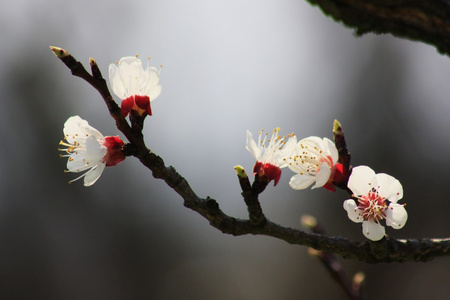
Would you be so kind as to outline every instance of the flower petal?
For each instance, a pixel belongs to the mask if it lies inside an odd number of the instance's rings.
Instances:
[[[150,101],[152,101],[156,99],[161,93],[162,89],[162,86],[160,85],[153,87],[150,92],[144,94],[148,95],[150,97]]]
[[[257,161],[260,160],[261,149],[258,146],[254,140],[250,131],[247,130],[247,139],[246,148],[252,155]]]
[[[335,164],[337,162],[339,157],[337,148],[336,147],[334,142],[327,138],[324,138],[323,140],[324,144],[330,155],[332,159],[333,164]]]
[[[82,157],[79,155],[71,155],[69,160],[67,161],[67,165],[66,165],[68,173],[69,172],[75,172],[73,173],[81,172],[88,169],[92,167],[92,165],[87,164],[83,157]]]
[[[363,219],[361,210],[358,209],[357,206],[356,202],[352,199],[349,199],[344,201],[343,206],[344,208],[347,212],[349,219],[356,223],[360,223],[363,222]]]
[[[140,95],[140,83],[143,70],[142,64],[141,60],[135,57],[124,57],[120,59],[118,66],[120,73],[120,77],[124,85],[127,89],[128,96],[135,95]]]
[[[93,185],[99,178],[104,170],[104,169],[106,165],[105,163],[100,163],[92,168],[92,169],[85,173],[84,180],[84,186],[88,187],[89,186]]]
[[[69,143],[73,144],[77,137],[83,138],[87,136],[91,135],[100,140],[104,137],[98,130],[89,125],[87,121],[81,118],[77,115],[71,117],[65,122],[63,131],[66,139]]]
[[[126,88],[120,76],[120,71],[117,65],[115,64],[110,64],[109,69],[109,79],[111,87],[111,88],[116,95],[122,100],[128,97],[127,89]]]
[[[368,192],[371,188],[369,184],[369,183],[375,175],[375,172],[370,168],[366,166],[358,166],[353,168],[348,182],[348,186],[355,195],[364,195],[368,193]]]
[[[311,145],[317,146],[318,148],[323,149],[324,145],[323,143],[323,139],[319,137],[315,136],[311,136],[303,139],[299,142],[300,144]]]
[[[395,229],[401,229],[406,223],[408,216],[408,215],[404,206],[396,203],[391,203],[386,211],[386,225],[390,226]]]
[[[284,168],[284,167],[288,166],[288,158],[293,154],[296,149],[297,143],[297,139],[295,135],[289,137],[287,141],[284,145],[282,149],[278,151],[278,164],[280,168]]]
[[[369,221],[364,220],[362,226],[362,230],[365,237],[373,241],[377,241],[382,239],[385,235],[385,228],[381,224],[377,223],[372,220],[367,220]]]
[[[315,177],[314,177],[307,175],[295,174],[297,175],[292,176],[289,183],[290,187],[296,190],[300,190],[304,189],[308,187],[315,181]]]
[[[390,201],[394,203],[403,197],[403,189],[401,183],[397,179],[392,176],[382,173],[380,173],[375,175],[376,182],[377,186],[374,186],[377,190],[380,196],[386,198]]]
[[[86,161],[90,162],[94,162],[96,164],[102,160],[104,160],[103,159],[107,152],[107,148],[99,143],[99,141],[93,136],[89,136],[86,140],[86,145],[85,143],[86,151]]]
[[[101,145],[98,141],[94,136],[89,136],[85,141],[85,148],[81,148],[71,154],[69,159],[67,163],[67,168],[69,172],[80,172],[91,168],[99,163],[105,156],[107,152],[107,148]]]
[[[147,82],[143,83],[147,86],[148,86],[152,88],[157,86],[160,80],[159,71],[154,67],[150,67],[145,70],[146,75],[147,73],[148,75],[148,77]]]
[[[323,162],[320,167],[319,171],[316,175],[316,180],[315,178],[316,183],[315,184],[312,188],[313,189],[321,187],[327,183],[330,178],[331,172],[331,170],[329,166],[326,162]]]

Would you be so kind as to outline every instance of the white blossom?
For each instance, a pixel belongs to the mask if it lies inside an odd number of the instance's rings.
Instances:
[[[63,149],[57,149],[66,153],[60,157],[68,157],[67,168],[66,172],[74,172],[76,173],[86,171],[85,173],[73,180],[69,181],[70,183],[84,177],[84,186],[92,186],[99,178],[104,170],[105,166],[112,166],[117,164],[124,160],[125,156],[121,153],[120,149],[124,142],[120,138],[108,136],[104,137],[99,131],[88,124],[89,123],[78,116],[72,116],[65,122],[63,131],[65,141],[61,141],[60,145],[68,147]]]
[[[147,65],[146,69],[143,68],[141,60],[137,57],[122,57],[117,64],[110,64],[109,69],[109,79],[112,90],[122,101],[121,107],[123,115],[126,116],[131,110],[135,110],[140,115],[152,115],[150,104],[150,102],[156,99],[161,93],[162,88],[159,84],[160,76],[160,71],[155,68],[155,67]]]
[[[335,144],[327,138],[320,138],[316,136],[313,136],[300,140],[293,153],[287,160],[287,167],[297,174],[291,177],[289,184],[293,189],[300,190],[307,188],[313,184],[312,189],[321,187],[325,187],[329,190],[334,191],[333,180],[340,178],[342,174],[342,165],[337,163],[339,157]]]
[[[362,223],[363,233],[367,238],[373,241],[377,241],[381,239],[385,236],[385,227],[379,222],[383,219],[387,220],[385,224],[395,229],[401,229],[406,223],[408,216],[403,204],[396,203],[403,197],[403,190],[402,186],[398,180],[391,176],[383,173],[376,174],[372,169],[366,166],[353,167],[348,183],[348,188],[352,191],[356,201],[353,199],[349,199],[344,202],[343,207],[347,211],[349,219],[357,223]]]
[[[281,137],[279,135],[280,127],[273,130],[272,136],[268,139],[268,134],[261,130],[257,142],[253,139],[251,132],[247,130],[247,141],[246,148],[256,160],[253,172],[262,176],[264,175],[269,181],[274,179],[274,185],[277,185],[280,179],[281,173],[281,168],[287,167],[286,159],[293,151],[297,142],[295,135],[293,134]]]

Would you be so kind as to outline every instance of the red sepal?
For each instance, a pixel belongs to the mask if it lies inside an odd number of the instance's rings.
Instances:
[[[255,165],[253,171],[255,176],[257,174],[260,176],[265,176],[269,182],[274,179],[274,186],[276,186],[277,185],[279,181],[281,176],[281,172],[282,172],[280,168],[269,163],[263,163],[258,161]]]
[[[333,169],[329,181],[322,187],[332,192],[336,191],[336,186],[340,187],[348,181],[348,175],[345,174],[344,168],[343,164],[340,163],[336,163]]]
[[[134,97],[132,96],[123,100],[121,104],[121,110],[124,117],[126,117],[130,112],[134,105]]]
[[[152,115],[152,113],[150,103],[150,99],[148,96],[144,95],[133,95],[123,100],[121,104],[121,110],[124,117],[128,115],[132,110],[136,112],[138,116],[145,117],[148,113],[148,115]]]
[[[124,143],[118,136],[108,136],[103,139],[103,144],[107,149],[107,153],[104,158],[104,160],[106,164],[106,166],[114,166],[118,164],[124,160],[125,159],[125,155],[126,154],[122,153],[121,149]]]
[[[136,106],[145,111],[148,115],[152,115],[152,113],[150,103],[150,98],[147,96],[139,95],[135,95],[135,100]],[[141,114],[140,114],[141,116],[143,115]]]

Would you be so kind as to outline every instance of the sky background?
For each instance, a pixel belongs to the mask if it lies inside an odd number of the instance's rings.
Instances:
[[[332,138],[332,121],[337,118],[342,124],[354,165],[366,165],[396,177],[403,185],[409,219],[403,230],[386,229],[393,238],[450,237],[449,134],[450,60],[428,45],[395,38],[390,35],[355,37],[353,31],[323,15],[319,9],[302,0],[260,1],[83,1],[17,0],[0,10],[0,137],[3,143],[0,154],[0,299],[345,299],[344,294],[316,259],[309,256],[306,247],[289,245],[283,241],[261,236],[228,236],[211,227],[206,220],[184,206],[179,196],[132,157],[113,168],[107,168],[95,186],[86,189],[81,182],[66,184],[77,175],[64,173],[66,160],[59,158],[58,148],[64,122],[71,116],[79,115],[105,135],[119,135],[99,94],[85,82],[72,76],[69,71],[51,52],[49,45],[63,47],[88,67],[90,56],[96,60],[105,77],[109,66],[124,56],[139,54],[143,58],[150,57],[153,66],[163,65],[161,75],[162,95],[152,103],[153,116],[146,119],[144,133],[147,145],[184,176],[199,196],[215,198],[226,214],[245,219],[247,214],[233,166],[240,164],[250,171],[255,161],[245,148],[246,130],[253,132],[281,127],[281,135],[293,132],[300,138],[313,135]],[[299,218],[306,213],[317,217],[331,235],[341,235],[353,241],[365,241],[360,225],[349,220],[341,204],[349,196],[343,191],[329,192],[324,189],[293,191],[288,184],[291,172],[285,169],[278,187],[269,186],[260,198],[264,213],[272,222],[300,229]],[[359,270],[366,274],[368,299],[444,299],[450,297],[449,258],[440,258],[430,262],[374,265],[341,259],[349,277]]]

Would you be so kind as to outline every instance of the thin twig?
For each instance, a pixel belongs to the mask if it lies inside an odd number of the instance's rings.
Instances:
[[[258,195],[264,190],[267,185],[267,181],[261,181],[256,175],[253,185],[251,185],[248,177],[244,169],[240,166],[236,166],[235,169],[237,173],[239,182],[242,190],[242,195],[247,206],[249,214],[249,218],[251,223],[256,226],[263,226],[267,219],[263,213],[261,206],[259,202]]]

